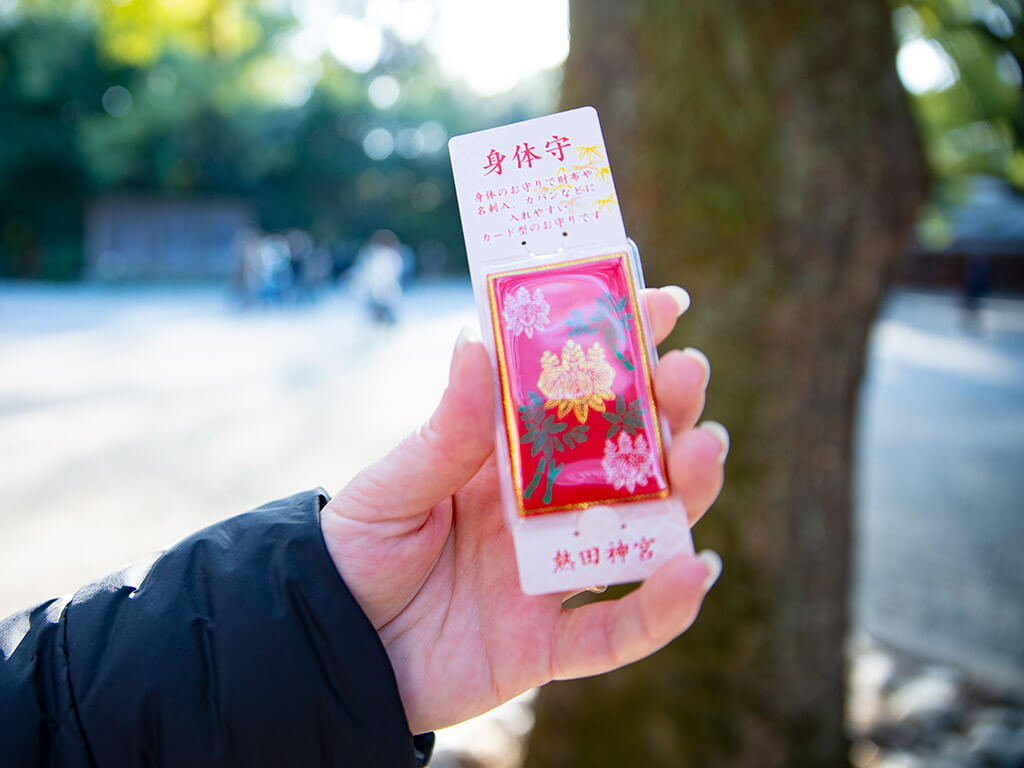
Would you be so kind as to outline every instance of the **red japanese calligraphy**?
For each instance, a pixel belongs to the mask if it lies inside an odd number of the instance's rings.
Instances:
[[[553,156],[561,163],[564,159],[564,149],[571,145],[567,137],[561,137],[555,134],[550,142],[548,141],[545,146],[546,151]]]
[[[644,536],[638,541],[633,544],[634,549],[638,550],[640,560],[646,561],[652,559],[654,555],[651,549],[652,545],[655,543],[655,539]]]
[[[484,175],[488,175],[494,172],[498,175],[502,175],[502,163],[507,156],[492,148],[487,157],[487,165],[484,166]]]
[[[553,571],[557,573],[563,570],[575,570],[575,563],[571,555],[568,551],[563,549],[556,552],[554,559],[555,566]]]
[[[617,543],[611,542],[609,544],[606,554],[608,558],[611,562],[615,562],[616,558],[620,563],[624,563],[628,555],[630,550],[629,546],[620,539]]]
[[[576,145],[568,137],[554,133],[549,140],[539,137],[539,145],[534,145],[528,136],[519,144],[503,145],[503,149],[493,148],[487,153],[481,176],[505,176],[507,159],[515,162],[511,167],[514,179],[516,168],[536,170],[538,178],[516,179],[514,183],[502,184],[503,179],[489,189],[482,180],[466,208],[466,212],[478,216],[480,222],[489,221],[489,216],[505,220],[507,237],[520,240],[531,233],[567,228],[579,224],[589,225],[618,206],[612,192],[607,197],[590,200],[590,196],[602,193],[598,182],[607,180],[609,172],[606,167],[598,172],[591,168],[573,164]],[[492,241],[500,233],[488,232],[490,237],[482,242]],[[513,148],[513,155],[508,155],[503,150]]]
[[[598,565],[600,561],[600,551],[599,547],[595,547],[583,550],[578,553],[581,565]]]
[[[522,168],[524,163],[532,169],[533,160],[540,159],[540,155],[533,152],[534,148],[527,141],[522,144],[516,146],[514,157],[517,163],[517,168]]]

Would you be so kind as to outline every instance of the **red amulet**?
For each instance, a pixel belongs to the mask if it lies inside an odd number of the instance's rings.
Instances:
[[[530,516],[591,506],[668,497],[669,491],[660,427],[652,392],[648,350],[628,254],[620,253],[489,275],[488,284],[507,437],[519,515]]]

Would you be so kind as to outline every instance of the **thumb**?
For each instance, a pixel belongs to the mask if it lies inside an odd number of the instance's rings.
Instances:
[[[483,345],[468,327],[464,327],[457,340],[450,368],[449,383],[436,410],[418,430],[407,437],[383,459],[360,472],[335,498],[346,517],[368,521],[398,520],[419,515],[462,488],[474,475],[494,448],[494,395],[490,361]]]

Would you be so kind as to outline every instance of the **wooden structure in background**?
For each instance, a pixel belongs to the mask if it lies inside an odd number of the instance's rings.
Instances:
[[[240,235],[254,226],[253,212],[242,203],[227,201],[168,201],[158,199],[116,197],[101,199],[88,206],[85,229],[85,278],[106,282],[150,280],[228,280],[237,272],[239,255],[236,244]]]

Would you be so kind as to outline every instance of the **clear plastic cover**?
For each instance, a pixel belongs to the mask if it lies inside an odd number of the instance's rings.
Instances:
[[[597,112],[589,106],[454,137],[449,144],[461,218],[483,338],[492,356],[496,402],[496,450],[505,518],[513,538],[522,589],[531,594],[572,590],[596,584],[622,583],[646,578],[665,560],[692,547],[683,503],[671,490],[666,464],[669,436],[660,419],[652,389],[656,351],[642,299],[643,279],[637,247],[627,239]]]
[[[678,525],[660,541],[650,533],[668,530],[656,518],[686,519],[681,501],[672,495],[665,463],[670,438],[659,417],[651,382],[657,354],[641,296],[643,285],[638,252],[629,240],[600,247],[569,249],[546,255],[523,253],[473,268],[473,279],[484,339],[495,365],[497,447],[506,520],[520,550],[528,537],[536,550],[542,541],[570,538],[572,547],[549,547],[535,557],[520,556],[520,573],[525,591],[550,591],[528,579],[523,567],[587,584],[629,581],[646,576],[655,553],[663,547],[678,551]],[[584,539],[588,512],[596,511],[611,535],[596,546]]]

